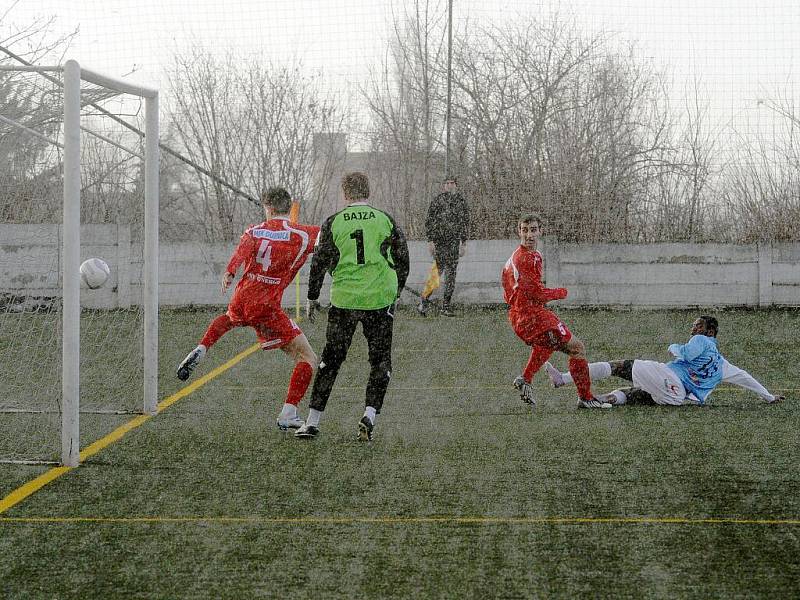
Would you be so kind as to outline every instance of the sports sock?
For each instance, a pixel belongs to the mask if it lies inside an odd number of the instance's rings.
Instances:
[[[588,366],[590,376],[590,380],[593,382],[605,379],[611,376],[612,371],[610,362],[598,362],[596,363],[589,363]],[[570,373],[562,373],[562,377],[565,384],[570,384],[574,383],[574,379]]]
[[[293,404],[285,403],[282,408],[281,412],[279,415],[279,419],[289,419],[297,417],[297,406]]]
[[[615,405],[623,405],[626,403],[627,397],[625,393],[621,390],[614,390],[607,395],[614,396],[614,401],[610,402]]]
[[[227,314],[223,314],[214,319],[207,329],[200,343],[208,349],[212,346],[227,332],[234,328],[234,326]]]
[[[578,358],[570,357],[568,363],[570,373],[577,388],[579,398],[582,400],[588,400],[592,398],[591,383],[589,370],[587,360]]]
[[[374,407],[368,406],[365,409],[364,416],[367,416],[370,420],[370,422],[374,424],[375,423],[376,415],[376,410]]]
[[[611,364],[607,362],[588,363],[588,367],[591,381],[598,381],[610,377],[612,372]]]
[[[312,408],[309,411],[308,420],[307,418],[306,424],[310,426],[318,427],[320,419],[322,412]]]
[[[303,397],[311,381],[313,373],[313,368],[309,363],[304,361],[297,363],[291,376],[287,392],[286,403],[297,406]]]
[[[548,348],[537,346],[532,346],[530,357],[523,371],[522,375],[526,382],[531,382],[533,376],[544,364],[549,359],[553,352],[553,350]]]

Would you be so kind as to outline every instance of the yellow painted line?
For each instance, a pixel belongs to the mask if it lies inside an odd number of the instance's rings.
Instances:
[[[389,525],[396,524],[463,524],[496,525],[587,524],[662,524],[695,525],[717,524],[722,525],[800,525],[800,519],[697,518],[669,517],[485,517],[479,516],[379,517],[230,517],[217,517],[0,517],[0,523],[71,524],[75,523],[164,524],[184,523],[191,524],[242,524],[265,525],[303,524],[334,525],[365,524]]]
[[[216,368],[206,375],[200,378],[191,384],[183,388],[171,396],[162,401],[157,408],[157,412],[161,412],[179,400],[195,391],[225,371],[229,369],[245,358],[260,350],[260,344],[255,344],[250,347],[222,365]]]
[[[49,470],[40,476],[16,489],[0,501],[0,514],[14,506],[29,496],[60,476],[72,469],[72,467],[56,467]]]
[[[181,399],[189,395],[210,381],[242,360],[260,349],[259,344],[255,344],[231,359],[159,403],[157,407],[157,415]],[[5,512],[48,484],[73,469],[75,467],[55,467],[13,491],[0,501],[0,514]],[[151,419],[152,415],[139,415],[88,446],[80,452],[79,458],[80,462],[84,461],[120,439],[126,434]]]
[[[79,462],[85,461],[88,457],[92,456],[113,443],[117,441],[130,431],[138,427],[151,418],[151,415],[139,415],[116,429],[110,433],[81,450],[79,456]]]

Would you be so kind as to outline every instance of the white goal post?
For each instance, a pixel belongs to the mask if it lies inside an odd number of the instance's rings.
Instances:
[[[63,118],[60,135],[64,143],[52,142],[63,151],[63,220],[61,228],[61,352],[61,465],[75,466],[79,465],[81,390],[81,295],[79,267],[81,262],[81,162],[82,108],[94,103],[82,97],[82,83],[88,83],[116,93],[134,96],[144,100],[144,194],[142,292],[141,303],[143,310],[143,413],[156,414],[158,394],[158,327],[159,185],[159,95],[157,90],[104,75],[82,67],[75,60],[69,60],[63,66],[47,67],[0,65],[2,73],[30,71],[50,80],[56,75],[63,81]]]

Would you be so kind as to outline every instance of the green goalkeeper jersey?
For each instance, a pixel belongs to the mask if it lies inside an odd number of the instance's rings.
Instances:
[[[368,310],[383,308],[393,304],[405,284],[409,268],[408,248],[405,237],[390,215],[363,202],[357,202],[349,205],[326,220],[320,233],[318,245],[312,260],[308,294],[310,300],[318,300],[325,272],[329,272],[332,276],[331,291],[331,305],[345,309]]]

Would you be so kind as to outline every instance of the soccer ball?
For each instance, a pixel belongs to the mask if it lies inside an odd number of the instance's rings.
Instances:
[[[110,269],[106,262],[98,258],[90,258],[83,262],[80,266],[81,281],[90,289],[97,289],[103,286],[106,282],[110,274]]]

